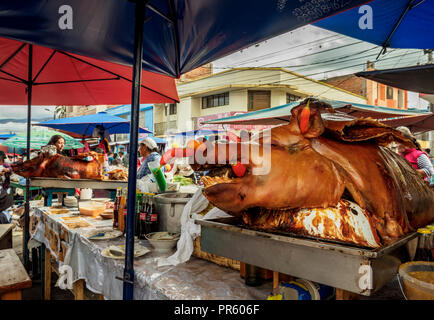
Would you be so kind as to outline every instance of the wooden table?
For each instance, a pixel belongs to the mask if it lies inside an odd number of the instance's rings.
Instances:
[[[0,224],[0,250],[5,249],[11,249],[12,247],[12,231],[15,225],[13,224]]]
[[[0,251],[0,300],[21,300],[21,290],[32,286],[32,282],[23,265],[13,249],[4,249]]]

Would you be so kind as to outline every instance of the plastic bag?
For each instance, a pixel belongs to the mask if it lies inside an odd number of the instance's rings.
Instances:
[[[201,235],[201,226],[194,223],[194,219],[210,219],[229,216],[228,214],[217,208],[213,208],[204,216],[199,215],[198,213],[206,209],[209,202],[203,194],[201,187],[186,204],[180,218],[181,226],[181,233],[180,238],[177,244],[177,251],[172,255],[166,258],[157,258],[158,266],[177,265],[185,262],[189,260],[194,250],[194,239]]]

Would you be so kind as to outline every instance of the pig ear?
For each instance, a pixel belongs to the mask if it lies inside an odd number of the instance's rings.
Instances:
[[[306,138],[314,138],[319,136],[323,133],[325,129],[321,116],[320,111],[318,107],[315,102],[313,103],[308,100],[306,102],[292,109],[291,111],[293,119],[297,119],[298,127],[299,125],[300,133]]]

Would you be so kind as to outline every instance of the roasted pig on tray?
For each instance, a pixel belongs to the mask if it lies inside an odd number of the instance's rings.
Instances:
[[[48,177],[66,179],[92,179],[101,180],[103,179],[102,170],[102,165],[99,160],[98,162],[99,156],[96,152],[82,153],[76,156],[69,157],[58,154],[50,148],[42,148],[42,149],[38,156],[34,158],[18,164],[14,164],[11,166],[14,173],[24,177]],[[90,156],[92,161],[84,160]]]
[[[369,247],[378,247],[392,243],[411,231],[434,221],[434,192],[406,160],[386,147],[390,142],[394,141],[413,147],[413,142],[396,130],[372,119],[358,119],[332,109],[328,104],[311,98],[292,109],[290,123],[263,132],[249,142],[236,141],[228,143],[217,143],[193,141],[187,148],[170,150],[162,158],[163,163],[174,157],[189,157],[193,170],[209,171],[201,180],[204,184],[203,193],[213,205],[235,216],[241,216],[246,226],[271,231],[280,231],[308,235],[324,239],[337,240]]]

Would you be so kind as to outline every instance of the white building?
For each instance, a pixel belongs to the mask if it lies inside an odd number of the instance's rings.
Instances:
[[[245,112],[278,106],[309,96],[314,96],[327,99],[346,101],[356,103],[366,103],[366,98],[319,81],[314,80],[282,68],[236,68],[194,80],[178,83],[177,88],[181,103],[175,104],[156,104],[154,110],[154,130],[156,136],[198,129],[198,118],[204,119],[216,114],[224,116],[231,112]]]

